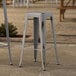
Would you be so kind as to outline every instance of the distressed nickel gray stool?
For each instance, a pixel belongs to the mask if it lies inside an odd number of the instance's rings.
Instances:
[[[46,34],[46,29],[45,22],[47,17],[50,17],[52,25],[52,29],[54,41],[55,51],[57,63],[58,65],[59,63],[57,52],[56,43],[56,39],[54,27],[53,22],[53,15],[49,13],[44,13],[36,12],[32,12],[30,13],[26,13],[25,23],[24,28],[23,34],[22,47],[20,58],[20,61],[19,66],[21,67],[23,55],[24,46],[25,42],[25,37],[27,29],[27,23],[29,18],[32,17],[34,18],[34,58],[36,62],[37,54],[37,52],[38,48],[37,50],[38,44],[38,37],[40,34],[40,42],[41,44],[40,43],[41,47],[41,53],[42,67],[44,71],[45,69],[45,51],[46,41],[45,40],[46,36],[45,38]]]

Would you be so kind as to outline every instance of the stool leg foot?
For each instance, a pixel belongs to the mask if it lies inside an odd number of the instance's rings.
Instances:
[[[8,47],[9,59],[10,65],[14,64],[12,62],[11,54],[10,47],[9,41],[8,43]]]
[[[10,65],[13,65],[13,63],[10,63]]]
[[[9,39],[7,39],[8,44],[8,48],[9,58],[10,65],[13,65],[11,56],[10,45]]]
[[[45,71],[46,71],[46,66],[45,62],[42,62],[42,70]]]
[[[36,62],[37,62],[36,58],[35,61]]]
[[[45,71],[46,71],[46,69],[42,70]]]
[[[60,63],[57,63],[57,65],[60,65]]]
[[[36,63],[37,59],[37,50],[34,50],[34,60]]]
[[[34,50],[34,61],[37,62],[37,50]]]
[[[20,65],[19,63],[19,67],[23,67]]]
[[[44,61],[43,64],[43,71],[46,71],[46,66],[44,65],[46,65]]]

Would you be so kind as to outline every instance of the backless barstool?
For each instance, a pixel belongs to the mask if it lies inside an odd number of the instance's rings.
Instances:
[[[6,33],[7,44],[5,43],[0,43],[3,45],[8,47],[8,51],[9,61],[12,66],[11,52],[10,49],[10,42],[9,37],[8,24],[8,20],[7,15],[6,4],[6,0],[4,0],[2,1],[3,5],[4,15],[4,21]]]
[[[20,61],[19,66],[21,67],[23,55],[24,46],[25,42],[25,37],[27,29],[27,23],[29,18],[32,17],[34,18],[34,58],[36,62],[37,57],[37,53],[38,47],[37,49],[38,45],[38,37],[40,37],[40,41],[41,45],[40,43],[41,48],[40,46],[41,50],[41,54],[42,66],[43,70],[45,70],[45,58],[46,50],[45,52],[46,48],[45,50],[46,43],[46,39],[45,41],[46,37],[45,38],[46,34],[46,29],[45,22],[47,17],[50,17],[52,25],[52,29],[54,41],[55,51],[57,63],[58,65],[59,63],[57,52],[56,43],[56,39],[55,32],[53,24],[53,18],[52,14],[48,13],[34,12],[30,12],[32,13],[26,13],[25,23],[24,28],[23,34],[22,47],[20,58]]]

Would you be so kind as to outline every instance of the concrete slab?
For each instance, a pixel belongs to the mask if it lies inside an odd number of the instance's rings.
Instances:
[[[31,43],[27,43],[24,50],[23,65],[24,66],[20,68],[18,67],[20,55],[21,48],[21,44],[20,42],[18,43],[19,42],[15,43],[17,42],[12,42],[11,45],[12,56],[13,62],[14,65],[10,66],[8,60],[8,55],[6,49],[7,48],[1,48],[0,51],[0,75],[2,76],[6,76],[4,75],[9,76],[27,76],[25,75],[32,76],[46,76],[44,75],[51,76],[65,76],[63,75],[68,76],[75,76],[76,74],[76,50],[75,52],[76,48],[76,45],[74,44],[73,43],[71,47],[71,44],[57,44],[59,56],[60,61],[60,65],[56,65],[56,63],[54,51],[53,44],[49,43],[47,43],[46,48],[46,71],[43,72],[41,66],[41,62],[40,49],[38,52],[38,58],[36,63],[34,62],[33,55],[33,44]]]

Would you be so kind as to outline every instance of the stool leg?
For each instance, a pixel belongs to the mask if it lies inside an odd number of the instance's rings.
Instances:
[[[20,59],[19,67],[21,67],[23,56],[23,54],[25,42],[26,35],[27,27],[28,22],[26,21],[28,21],[26,16],[25,21],[25,22],[23,34],[22,44],[22,48],[21,52]]]
[[[43,57],[44,69],[46,65],[46,63],[45,65],[46,57],[46,30],[45,21],[42,21],[42,31],[43,35],[42,33],[43,41]]]
[[[39,17],[39,31],[40,35],[41,47],[41,53],[42,65],[43,70],[45,70],[45,66],[44,57],[43,52],[44,54],[44,48],[43,50],[44,47],[43,42],[43,38],[42,33],[43,35],[42,30],[42,19],[43,18]]]
[[[7,13],[6,4],[6,0],[3,0],[2,4],[3,3],[4,16],[5,25],[6,33],[7,40],[8,48],[8,52],[10,64],[12,64],[11,53],[10,48],[10,44],[9,35],[8,26],[8,22]]]
[[[55,51],[56,59],[57,64],[59,64],[59,59],[57,49],[56,42],[56,38],[54,26],[54,21],[53,17],[51,17],[51,21],[52,25],[51,23],[52,29],[52,31],[54,44]]]
[[[38,43],[39,31],[39,19],[35,17],[34,20],[34,57],[36,63],[37,55]]]

